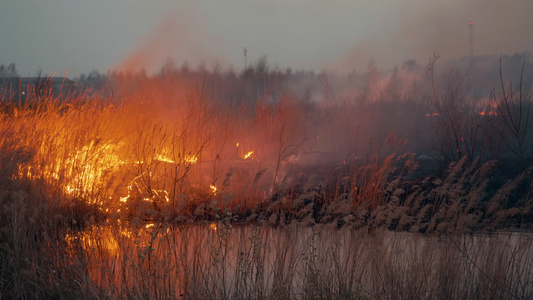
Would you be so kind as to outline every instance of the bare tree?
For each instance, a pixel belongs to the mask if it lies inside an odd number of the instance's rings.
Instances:
[[[486,139],[487,132],[484,125],[485,119],[482,118],[476,110],[474,100],[470,93],[471,89],[470,68],[463,72],[457,69],[453,69],[446,73],[443,79],[443,84],[438,87],[435,78],[435,64],[439,58],[438,55],[433,55],[428,64],[426,72],[431,85],[431,95],[429,103],[429,111],[427,116],[433,119],[441,154],[447,162],[456,161],[464,157],[471,161],[482,156],[487,146]]]
[[[500,92],[491,92],[491,98],[496,106],[499,123],[494,127],[498,132],[501,138],[509,150],[520,158],[524,158],[527,154],[529,147],[531,137],[529,133],[529,120],[531,113],[531,107],[532,99],[531,94],[527,91],[523,85],[524,79],[524,70],[525,60],[522,65],[518,87],[513,87],[512,82],[505,84],[502,69],[501,57],[500,60],[499,70],[500,84]]]
[[[298,156],[301,152],[304,145],[308,140],[306,129],[304,125],[302,114],[299,107],[287,98],[284,98],[276,104],[272,105],[259,103],[256,108],[256,119],[258,123],[258,127],[263,131],[265,140],[267,144],[266,146],[271,150],[272,159],[274,159],[274,172],[271,189],[274,189],[280,176],[283,164]]]

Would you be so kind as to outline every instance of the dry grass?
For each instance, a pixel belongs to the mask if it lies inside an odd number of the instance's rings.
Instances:
[[[25,102],[5,106],[0,116],[0,298],[40,299],[44,298],[145,299],[385,299],[463,298],[468,299],[523,299],[532,298],[531,237],[526,234],[502,234],[490,236],[465,236],[460,232],[526,226],[532,222],[531,169],[515,174],[502,184],[495,179],[499,163],[493,160],[482,165],[461,160],[451,164],[443,176],[412,179],[409,174],[418,167],[413,154],[400,154],[404,142],[390,133],[378,147],[359,158],[355,154],[359,137],[347,136],[342,161],[320,168],[297,161],[311,146],[303,107],[289,98],[274,105],[259,103],[255,112],[242,112],[238,119],[228,112],[215,110],[213,100],[205,98],[201,90],[195,90],[187,97],[162,100],[142,94],[116,102],[92,96],[80,95],[61,100],[46,94],[30,96]],[[444,234],[438,237],[404,233],[392,233],[384,229]],[[342,112],[342,107],[334,107],[331,116]],[[165,94],[157,85],[148,90]],[[247,226],[235,226],[238,222],[247,221]],[[209,227],[205,220],[216,222]]]
[[[2,152],[2,180],[31,183],[31,190],[40,201],[76,212],[76,222],[82,223],[91,217],[102,217],[131,222],[162,220],[179,223],[189,220],[212,220],[229,211],[241,221],[269,220],[273,224],[284,224],[296,221],[348,224],[358,227],[366,225],[401,230],[436,231],[440,232],[469,229],[515,227],[532,222],[531,170],[504,175],[509,182],[504,184],[492,179],[498,172],[497,161],[490,161],[481,166],[479,161],[472,162],[462,159],[451,164],[443,176],[420,179],[411,175],[418,167],[415,154],[403,151],[407,142],[392,131],[382,137],[371,134],[385,129],[377,126],[369,132],[359,133],[359,124],[346,117],[345,113],[360,115],[378,109],[370,104],[339,103],[327,106],[307,106],[287,96],[274,105],[259,101],[254,110],[223,110],[222,104],[206,97],[200,87],[182,96],[167,82],[147,78],[139,92],[115,101],[91,95],[72,95],[63,100],[50,94],[28,96],[23,105],[13,99],[0,116],[0,148]],[[341,118],[337,124],[329,120],[322,128],[307,117],[312,113],[319,117]],[[366,145],[361,139],[370,139],[373,145]],[[327,137],[327,142],[320,142],[320,135]],[[333,131],[329,137],[325,129]]]
[[[310,228],[296,225],[280,228],[245,226],[232,226],[225,221],[212,224],[175,227],[156,225],[136,229],[109,225],[93,226],[82,231],[41,233],[39,238],[35,238],[35,226],[12,224],[9,242],[2,247],[2,297],[10,298],[177,299],[451,299],[530,299],[533,295],[533,239],[526,233],[503,233],[491,235],[458,235],[424,236],[417,234],[341,229],[321,225]]]

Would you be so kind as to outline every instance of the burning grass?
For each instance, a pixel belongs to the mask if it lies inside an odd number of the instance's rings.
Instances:
[[[79,225],[91,217],[126,222],[164,221],[174,223],[216,219],[229,212],[239,221],[264,222],[276,225],[304,221],[308,224],[335,222],[359,227],[368,225],[403,230],[436,231],[512,227],[530,223],[532,207],[528,185],[531,175],[530,168],[513,174],[516,184],[504,184],[498,176],[498,161],[470,161],[466,158],[452,163],[445,174],[416,175],[420,168],[418,155],[408,152],[408,142],[379,120],[388,116],[376,104],[343,102],[311,105],[286,96],[274,104],[262,99],[253,107],[231,108],[207,96],[199,83],[194,87],[174,86],[166,78],[142,78],[141,87],[114,100],[90,93],[57,97],[51,92],[29,94],[23,102],[8,98],[0,118],[2,159],[0,169],[5,184],[29,184],[32,194],[49,206],[81,211],[75,214]],[[129,79],[119,88],[131,87],[135,80]],[[370,113],[377,117],[375,121],[368,118]],[[319,125],[313,118],[324,119]]]
[[[532,168],[522,170],[502,179],[499,161],[453,161],[442,174],[418,175],[421,160],[406,150],[406,141],[380,123],[377,105],[346,102],[326,105],[301,103],[288,96],[272,104],[262,99],[253,108],[228,108],[206,96],[201,88],[179,91],[167,82],[145,79],[147,88],[119,99],[75,94],[65,99],[49,95],[28,95],[24,103],[13,101],[0,114],[0,295],[8,298],[531,298],[530,237],[528,235],[465,236],[457,232],[525,228],[533,222],[531,197]],[[380,230],[441,233],[440,239]],[[359,130],[362,121],[369,129]]]

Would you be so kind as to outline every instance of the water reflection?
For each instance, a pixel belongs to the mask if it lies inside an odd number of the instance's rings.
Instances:
[[[502,234],[490,236],[442,236],[426,237],[414,234],[383,232],[369,233],[347,229],[340,230],[326,226],[306,227],[292,226],[281,228],[246,226],[233,227],[221,222],[210,224],[174,227],[157,224],[146,224],[137,228],[116,226],[94,226],[66,236],[72,258],[86,261],[89,276],[95,284],[119,297],[164,298],[261,298],[270,297],[293,298],[313,298],[324,293],[372,298],[392,284],[402,291],[415,289],[426,295],[437,295],[445,290],[450,295],[467,295],[474,286],[477,294],[485,288],[493,292],[512,291],[526,295],[533,295],[533,242],[529,235],[515,234]]]

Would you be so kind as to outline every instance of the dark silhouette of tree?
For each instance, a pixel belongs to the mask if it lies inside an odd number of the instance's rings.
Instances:
[[[493,127],[498,131],[504,143],[511,152],[521,158],[525,158],[525,156],[531,156],[531,153],[529,153],[531,140],[530,123],[532,99],[531,94],[524,85],[524,72],[525,60],[522,64],[518,86],[514,87],[511,81],[506,84],[503,73],[501,59],[500,60],[500,68],[499,72],[500,78],[500,92],[493,91],[491,95],[497,110],[497,116],[500,123]]]
[[[15,63],[12,63],[7,66],[3,65],[4,64],[0,65],[0,78],[13,78],[20,77],[16,69],[16,67]]]

